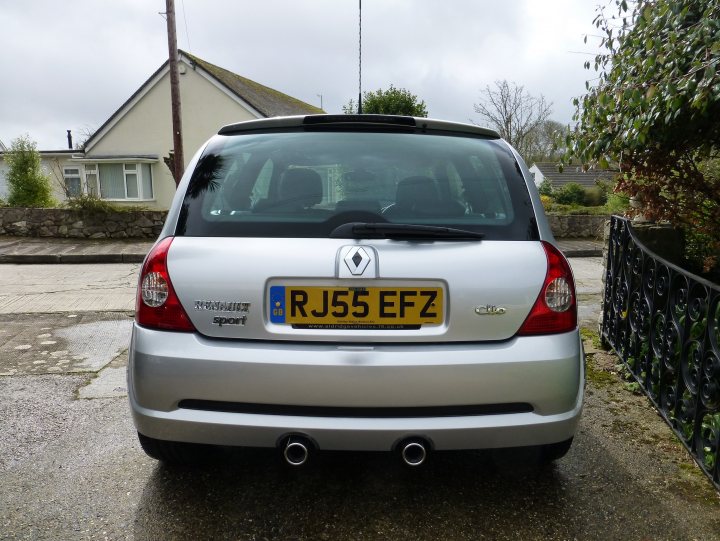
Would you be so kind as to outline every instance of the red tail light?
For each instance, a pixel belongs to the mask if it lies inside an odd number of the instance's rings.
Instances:
[[[543,240],[542,244],[546,254],[548,264],[548,268],[544,283],[539,295],[530,313],[517,334],[523,336],[532,335],[555,334],[572,331],[577,325],[577,309],[574,280],[570,266],[563,254],[555,247]]]
[[[140,326],[157,329],[187,332],[192,332],[196,330],[179,301],[172,285],[166,264],[167,254],[174,238],[169,237],[164,239],[151,250],[144,263],[140,276],[136,304],[136,321]]]

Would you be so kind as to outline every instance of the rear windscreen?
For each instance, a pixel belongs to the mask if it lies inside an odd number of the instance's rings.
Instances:
[[[329,131],[288,131],[214,137],[198,162],[187,189],[175,234],[191,236],[290,237],[327,237],[337,226],[350,222],[386,222],[446,226],[481,232],[489,239],[528,240],[538,238],[526,184],[511,152],[497,139],[447,134]]]

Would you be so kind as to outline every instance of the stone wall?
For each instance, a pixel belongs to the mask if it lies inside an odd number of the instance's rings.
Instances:
[[[116,239],[129,238],[156,238],[161,231],[167,211],[135,211],[97,212],[63,209],[0,208],[0,235],[43,237],[87,238],[95,239],[110,238]],[[602,238],[604,224],[608,216],[577,215],[548,215],[548,220],[556,238]]]
[[[548,215],[548,220],[553,233],[556,238],[591,238],[602,239],[606,220],[609,220],[609,216],[599,215]]]
[[[95,212],[65,209],[9,208],[0,208],[0,235],[103,239],[144,238],[153,239],[158,236],[162,228],[167,211],[137,211]]]
[[[645,247],[659,256],[681,267],[685,265],[685,240],[681,230],[668,224],[642,223],[632,222],[632,227],[635,234]]]

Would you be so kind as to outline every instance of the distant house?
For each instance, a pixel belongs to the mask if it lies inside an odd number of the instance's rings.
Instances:
[[[168,208],[175,192],[175,183],[164,158],[168,157],[173,147],[170,95],[170,77],[167,61],[85,142],[83,150],[41,151],[44,168],[55,177],[55,196],[62,201],[67,195],[92,194],[109,201],[164,209]],[[245,120],[277,116],[313,114],[323,113],[321,109],[212,64],[184,51],[179,51],[179,68],[185,166],[191,160],[196,150],[223,125]],[[0,161],[0,197],[7,197],[7,189],[3,193],[2,165]]]
[[[561,173],[556,162],[535,162],[529,169],[534,178],[534,183],[538,186],[547,178],[552,184],[553,188],[557,189],[571,182],[579,184],[586,188],[596,186],[597,181],[613,183],[620,170],[600,170],[596,169],[584,172],[581,167],[573,165],[566,165]]]

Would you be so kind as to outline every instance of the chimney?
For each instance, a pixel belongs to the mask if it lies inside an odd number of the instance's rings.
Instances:
[[[71,130],[67,130],[67,137],[68,145],[68,149],[72,150],[73,148],[72,141],[72,137]]]

